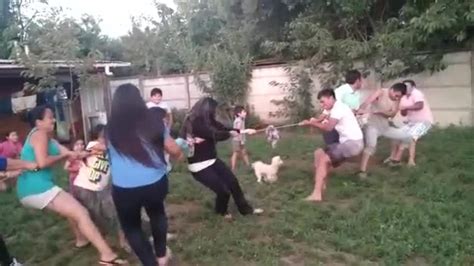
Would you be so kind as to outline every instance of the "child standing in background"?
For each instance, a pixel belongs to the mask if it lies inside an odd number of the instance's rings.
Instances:
[[[9,131],[5,136],[5,141],[0,143],[0,156],[5,158],[12,159],[19,159],[21,151],[23,146],[19,140],[18,135],[16,131]],[[8,189],[8,187],[13,187],[16,183],[16,178],[11,178],[0,181],[0,191],[4,191]]]
[[[19,139],[18,135],[16,131],[11,131],[6,134],[5,142],[4,140],[0,145],[0,156],[11,159],[18,159],[22,150],[23,146]]]
[[[105,125],[97,125],[92,132],[91,137],[92,141],[89,142],[85,150],[90,153],[80,168],[77,176],[74,181],[75,198],[88,210],[93,221],[104,234],[112,232],[118,232],[118,239],[121,248],[130,251],[130,249],[123,233],[119,227],[118,220],[111,194],[110,167],[108,156],[106,151],[105,130]]]
[[[239,156],[242,157],[247,167],[250,167],[250,163],[247,151],[245,147],[246,139],[245,134],[252,134],[256,131],[252,129],[245,129],[245,121],[247,114],[247,112],[243,106],[235,106],[234,110],[234,114],[235,118],[233,125],[233,129],[234,129],[241,133],[233,137],[232,141],[232,145],[233,153],[231,157],[231,166],[233,173],[236,169],[237,161]]]

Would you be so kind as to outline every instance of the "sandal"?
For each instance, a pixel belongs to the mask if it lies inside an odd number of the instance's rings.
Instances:
[[[114,259],[109,261],[99,260],[99,265],[105,265],[109,266],[116,265],[124,265],[128,263],[126,260],[121,259],[118,257],[117,257]]]

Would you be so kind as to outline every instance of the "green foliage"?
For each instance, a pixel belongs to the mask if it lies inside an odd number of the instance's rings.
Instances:
[[[157,18],[149,18],[135,19],[131,30],[128,35],[121,38],[124,50],[124,58],[132,63],[135,67],[137,72],[147,74],[165,74],[182,73],[186,72],[186,65],[181,55],[185,34],[183,32],[182,17],[167,6],[156,2],[156,6]]]
[[[254,106],[247,106],[246,111],[247,109],[247,115],[245,120],[247,129],[248,128],[262,128],[262,121],[260,117],[257,114],[253,107]]]
[[[12,15],[10,11],[10,0],[0,0],[0,59],[8,58],[9,56],[10,50],[8,47],[8,40],[6,35],[5,34],[6,29],[8,28],[10,24],[12,19]]]
[[[187,114],[187,110],[183,109],[179,109],[173,108],[172,111],[173,122],[170,134],[175,138],[177,138],[182,127]]]
[[[283,42],[267,42],[264,46],[274,53],[290,58],[306,60],[315,73],[323,76],[323,86],[333,87],[338,81],[338,77],[344,72],[354,67],[354,61],[360,61],[365,69],[373,70],[383,79],[388,79],[425,70],[435,71],[444,68],[440,61],[443,49],[450,47],[465,47],[472,38],[472,31],[474,24],[472,17],[474,10],[472,2],[467,0],[411,1],[404,2],[372,0],[367,0],[362,2],[353,0],[319,1],[294,0],[287,3],[293,7],[298,5],[306,7],[304,11],[288,24],[288,39]]]
[[[232,106],[238,104],[245,104],[248,91],[248,82],[251,76],[251,65],[250,58],[240,59],[238,55],[225,53],[226,52],[215,52],[210,60],[211,74],[210,72],[211,86],[203,91],[213,96],[219,102],[228,104]]]
[[[273,113],[270,113],[271,116],[278,117],[282,117],[288,119],[292,122],[298,122],[314,115],[313,94],[314,89],[313,82],[307,69],[301,67],[289,67],[285,70],[290,74],[290,81],[287,83],[282,83],[272,82],[271,85],[279,87],[286,92],[287,95],[281,100],[272,100],[271,102],[279,107],[279,110]]]

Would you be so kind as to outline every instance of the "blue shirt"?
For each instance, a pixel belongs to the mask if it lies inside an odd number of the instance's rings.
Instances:
[[[167,174],[167,166],[154,150],[148,149],[151,158],[155,165],[155,167],[146,166],[132,158],[119,154],[117,150],[109,143],[108,148],[109,152],[112,180],[112,184],[115,186],[125,188],[131,188],[144,186],[152,184],[158,181]],[[165,132],[165,139],[169,137],[168,132]],[[146,144],[144,144],[146,149]]]

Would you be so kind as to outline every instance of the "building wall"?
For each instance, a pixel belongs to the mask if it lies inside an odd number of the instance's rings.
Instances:
[[[425,72],[420,74],[404,77],[395,81],[399,81],[409,78],[414,80],[418,86],[426,95],[435,115],[435,120],[440,126],[457,125],[474,125],[473,110],[474,106],[473,99],[474,88],[473,69],[474,65],[471,51],[446,54],[443,60],[447,67],[444,71],[433,73]],[[152,78],[142,78],[138,77],[129,79],[111,80],[110,85],[112,93],[117,86],[127,82],[131,82],[139,87],[145,100],[149,100],[151,88],[158,87],[163,90],[164,100],[174,107],[181,109],[187,109],[203,95],[196,84],[192,75],[169,75]],[[249,83],[250,91],[248,102],[263,120],[274,123],[282,122],[282,119],[271,117],[270,113],[276,111],[277,107],[270,101],[282,99],[286,94],[279,86],[271,86],[271,82],[285,83],[289,81],[289,76],[284,65],[257,67],[252,71],[252,78]],[[383,83],[374,75],[370,75],[365,82],[363,93],[366,97],[373,89],[390,86],[395,80],[389,81]],[[314,84],[313,88],[314,94],[313,99],[316,103],[315,96],[320,87],[317,77],[313,77]],[[208,75],[202,73],[201,80],[209,80]]]

